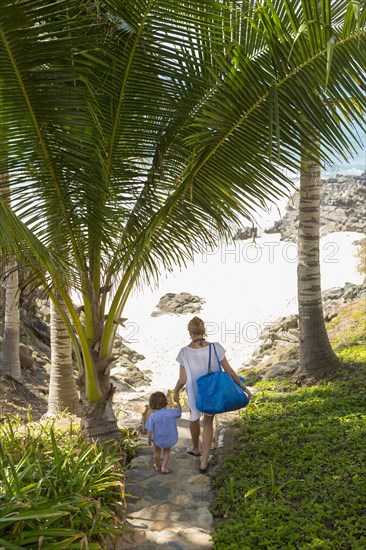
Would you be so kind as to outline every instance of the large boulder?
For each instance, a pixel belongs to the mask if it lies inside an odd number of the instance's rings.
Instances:
[[[192,315],[198,313],[205,302],[203,299],[198,296],[193,295],[187,292],[177,293],[168,293],[163,296],[150,316],[155,317],[165,314],[176,314],[174,315],[188,314]]]

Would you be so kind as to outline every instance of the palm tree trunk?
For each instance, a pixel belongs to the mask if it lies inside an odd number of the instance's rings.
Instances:
[[[114,390],[106,393],[106,394],[103,398],[91,404],[84,401],[83,406],[81,424],[81,428],[84,439],[88,442],[95,440],[100,443],[113,442],[119,442],[122,438],[121,433],[118,427],[116,417],[112,405],[112,398]]]
[[[121,433],[118,427],[117,421],[112,404],[113,396],[115,389],[110,381],[109,367],[106,365],[107,361],[95,357],[94,364],[97,378],[101,391],[102,397],[95,401],[91,401],[86,398],[85,391],[85,385],[82,378],[78,380],[82,404],[81,428],[84,439],[88,441],[96,440],[101,443],[121,440]]]
[[[5,293],[5,313],[3,337],[0,359],[0,370],[19,381],[21,380],[21,370],[19,350],[20,336],[19,292],[19,276],[17,260],[13,257],[8,257],[6,262],[5,269],[6,286]],[[0,193],[6,202],[10,203],[10,191],[9,186],[8,163],[7,148],[3,139],[1,143],[4,147],[0,162]]]
[[[298,248],[298,266],[297,270],[298,284],[298,301],[300,332],[299,371],[305,373],[309,376],[316,378],[324,376],[332,369],[338,366],[339,362],[331,347],[325,325],[322,306],[319,249],[320,194],[321,176],[320,163],[308,160],[303,157],[301,166],[300,189]]]
[[[55,415],[61,412],[66,411],[72,414],[80,415],[81,408],[73,369],[72,358],[72,347],[70,335],[60,314],[51,300],[50,313],[51,356],[51,366],[48,405],[48,415]]]
[[[91,441],[96,440],[101,443],[122,440],[121,432],[118,427],[117,419],[112,405],[115,389],[110,379],[110,364],[113,360],[113,358],[100,357],[97,352],[92,352],[94,374],[92,381],[85,373],[77,380],[80,391],[80,397],[82,404],[81,429],[83,436],[86,441]],[[98,399],[93,400],[88,397],[88,385],[96,383],[99,395]]]
[[[15,258],[8,258],[5,269],[6,284],[5,305],[5,318],[3,338],[0,361],[0,369],[13,378],[19,381],[21,380],[21,371],[19,349],[19,336],[20,326],[19,303],[19,279],[17,262]]]

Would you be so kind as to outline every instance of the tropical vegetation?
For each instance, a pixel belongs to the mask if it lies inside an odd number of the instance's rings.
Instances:
[[[108,450],[95,444],[86,444],[77,428],[65,418],[59,417],[57,422],[31,423],[21,426],[18,418],[9,418],[0,428],[0,457],[2,466],[0,470],[0,547],[7,549],[32,548],[105,548],[107,538],[111,543],[122,536],[126,529],[124,519],[125,497],[124,470],[118,448]],[[126,432],[124,436],[124,447],[128,449],[129,459],[133,456],[135,445],[132,437]]]
[[[366,546],[364,474],[366,424],[365,405],[366,357],[359,354],[360,349],[366,347],[366,331],[363,299],[345,306],[338,317],[329,323],[328,328],[334,348],[340,360],[340,367],[318,384],[300,387],[286,378],[264,381],[254,384],[257,392],[253,401],[237,421],[233,447],[214,479],[218,495],[212,510],[216,518],[215,550],[281,549],[312,549],[337,550],[342,547],[360,550]]]
[[[357,2],[280,1],[260,3],[223,1],[133,1],[109,0],[93,3],[77,0],[60,0],[54,3],[1,0],[0,39],[0,164],[10,190],[0,199],[0,245],[32,268],[33,280],[44,285],[70,332],[79,366],[78,380],[83,406],[83,432],[86,438],[118,439],[120,435],[112,407],[113,390],[109,379],[113,339],[131,289],[140,282],[155,282],[163,270],[189,262],[194,252],[212,244],[217,236],[230,238],[232,222],[250,214],[252,206],[277,198],[290,183],[283,170],[299,168],[301,154],[318,159],[319,149],[308,138],[309,125],[321,134],[320,160],[326,160],[336,152],[350,152],[350,143],[343,130],[351,122],[363,122],[365,75],[362,71],[365,48],[365,13]],[[81,305],[75,305],[76,294]]]

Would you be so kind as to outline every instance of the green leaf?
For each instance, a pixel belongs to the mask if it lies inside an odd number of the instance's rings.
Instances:
[[[306,23],[302,23],[299,27],[298,29],[292,45],[288,56],[288,61],[290,61],[291,55],[293,51],[296,41],[298,40],[301,35],[307,31],[307,25]]]
[[[327,45],[327,57],[326,78],[326,85],[328,85],[331,68],[331,66],[336,40],[335,36],[333,36],[328,40]]]
[[[261,485],[250,489],[249,491],[245,492],[244,497],[247,498],[258,491],[259,490],[263,488],[264,486]]]

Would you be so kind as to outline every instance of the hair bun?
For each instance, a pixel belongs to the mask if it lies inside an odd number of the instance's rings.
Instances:
[[[205,325],[204,321],[200,318],[196,316],[188,323],[188,330],[191,336],[195,337],[196,336],[205,336],[206,334]]]

